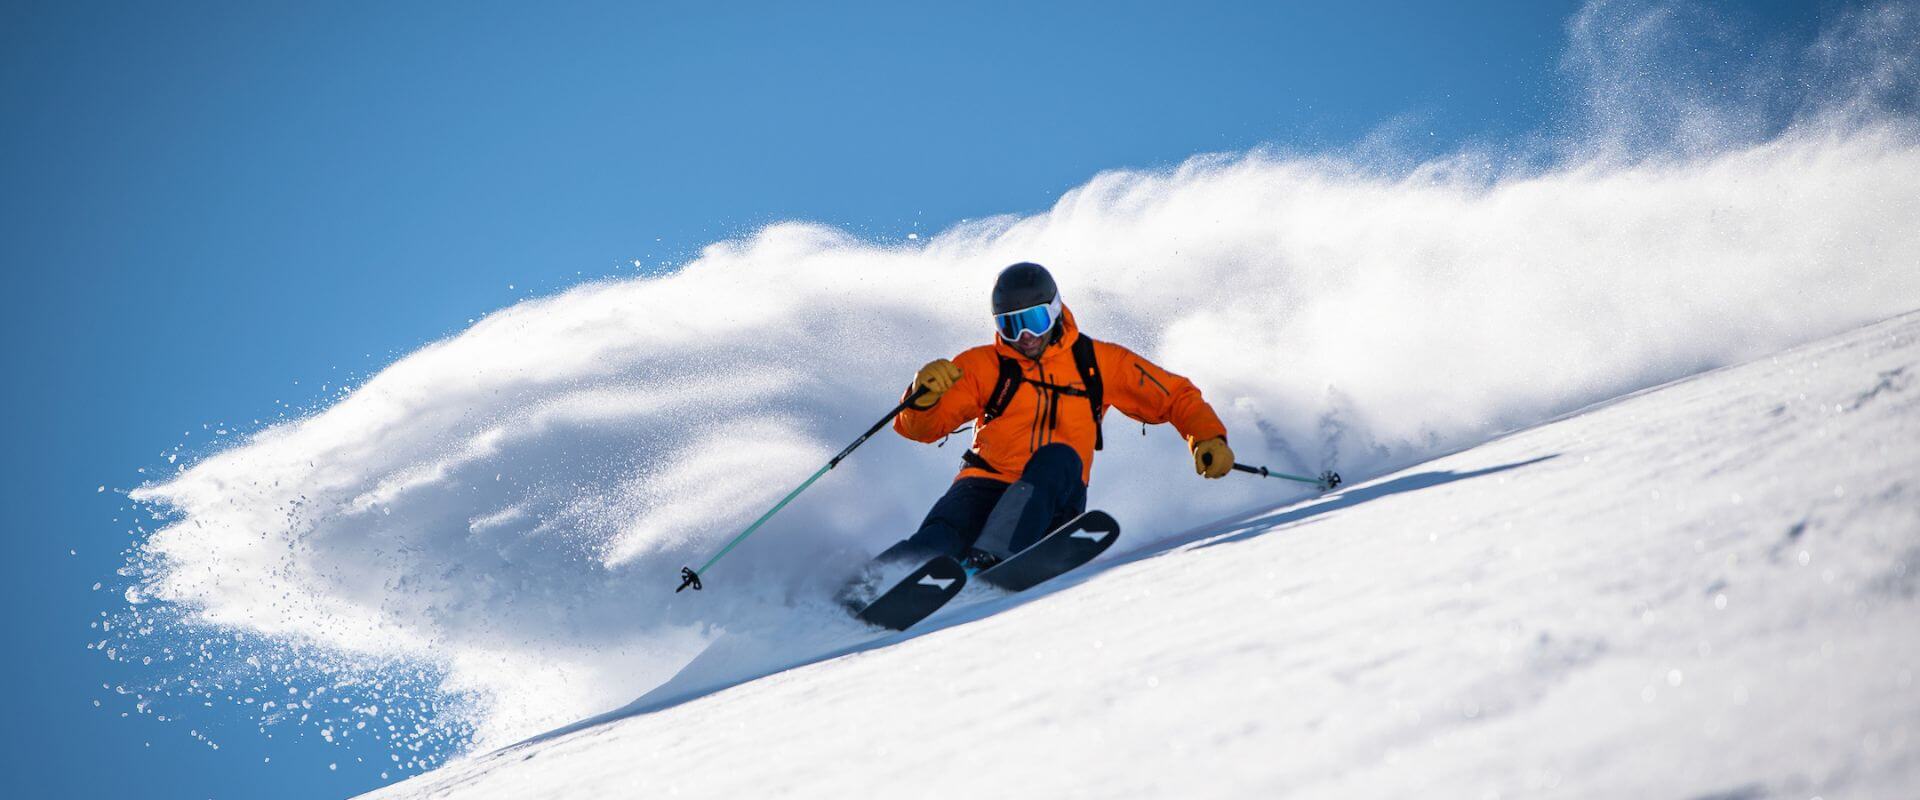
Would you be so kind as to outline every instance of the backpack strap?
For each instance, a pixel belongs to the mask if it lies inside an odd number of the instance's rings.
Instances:
[[[1102,450],[1104,445],[1103,420],[1107,407],[1104,401],[1104,387],[1098,368],[1094,341],[1082,332],[1073,344],[1071,349],[1077,369],[1080,374],[1095,422],[1096,434],[1095,450]]]
[[[995,385],[983,407],[982,419],[989,422],[1003,414],[1023,380],[1022,368],[1014,359],[1004,356],[999,356],[999,372]]]
[[[1000,356],[998,378],[983,407],[981,419],[985,422],[990,422],[1003,414],[1024,379],[1019,363],[1011,358]],[[962,452],[962,459],[965,465],[997,475],[999,471],[970,449]]]
[[[999,470],[995,469],[982,457],[971,450],[962,451],[962,460],[965,465],[983,470],[988,473],[999,474]]]

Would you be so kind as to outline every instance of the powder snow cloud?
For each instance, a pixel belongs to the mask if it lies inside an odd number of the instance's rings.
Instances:
[[[1733,79],[1678,54],[1704,26],[1683,7],[1598,3],[1572,20],[1564,69],[1582,107],[1563,126],[1528,141],[1407,163],[1384,137],[1352,150],[1316,154],[1273,150],[1196,157],[1171,170],[1103,172],[1040,214],[972,221],[910,244],[874,243],[825,226],[785,222],[710,248],[668,275],[591,283],[501,310],[392,364],[324,410],[258,432],[134,493],[171,520],[140,545],[134,596],[168,609],[192,629],[235,631],[336,654],[335,669],[400,660],[434,665],[446,692],[468,696],[477,745],[493,745],[627,701],[663,679],[720,628],[764,623],[820,597],[844,567],[908,533],[956,469],[965,434],[939,450],[880,436],[716,568],[705,593],[672,594],[675,572],[712,552],[888,408],[919,364],[988,340],[986,288],[1003,265],[1029,259],[1050,266],[1084,327],[1192,378],[1224,417],[1241,460],[1302,472],[1330,468],[1358,477],[1466,445],[1617,395],[1920,307],[1920,144],[1914,114],[1916,17],[1908,8],[1865,9],[1838,20],[1816,40]],[[1165,427],[1147,432],[1112,415],[1090,496],[1125,521],[1134,547],[1286,492],[1273,482],[1196,480],[1181,442]]]

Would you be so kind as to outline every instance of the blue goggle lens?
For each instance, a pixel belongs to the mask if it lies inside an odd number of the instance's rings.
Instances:
[[[1055,315],[1051,304],[1031,307],[995,316],[994,321],[999,334],[1004,339],[1011,341],[1017,340],[1023,331],[1043,336],[1051,329],[1055,321]]]

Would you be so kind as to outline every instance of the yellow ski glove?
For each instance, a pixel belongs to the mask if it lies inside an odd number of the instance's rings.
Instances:
[[[1196,472],[1205,478],[1216,479],[1227,475],[1234,462],[1234,456],[1224,437],[1217,437],[1191,443]]]
[[[936,359],[922,367],[915,376],[914,387],[925,389],[925,393],[912,403],[914,407],[920,409],[930,408],[936,404],[942,395],[953,387],[962,375],[961,371],[952,361],[945,359]]]

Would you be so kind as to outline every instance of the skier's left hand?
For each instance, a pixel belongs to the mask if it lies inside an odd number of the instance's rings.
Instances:
[[[1196,471],[1200,475],[1209,479],[1216,479],[1225,476],[1231,469],[1234,462],[1234,456],[1224,437],[1217,437],[1193,443],[1192,448]]]

